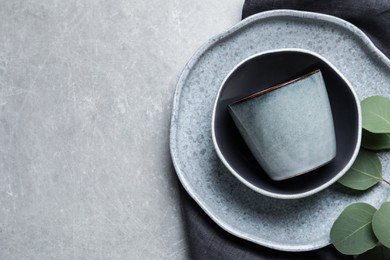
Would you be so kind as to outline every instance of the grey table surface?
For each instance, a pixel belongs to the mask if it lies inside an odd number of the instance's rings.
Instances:
[[[196,49],[210,37],[239,22],[243,0],[194,1],[186,0],[127,0],[114,1],[0,0],[0,259],[185,259],[189,257],[181,215],[177,180],[169,155],[169,126],[175,84],[185,64]]]

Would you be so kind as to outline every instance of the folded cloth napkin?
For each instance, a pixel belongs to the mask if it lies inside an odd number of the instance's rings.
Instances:
[[[237,259],[241,260],[250,259],[352,259],[351,257],[343,256],[336,251],[332,245],[318,250],[299,253],[283,252],[269,249],[247,241],[238,238],[228,233],[215,224],[189,196],[181,187],[182,201],[182,208],[189,244],[189,250],[192,259]],[[310,0],[246,0],[243,7],[243,11],[242,15],[243,19],[255,13],[276,9],[290,9],[323,13],[333,15],[339,17],[352,23],[364,31],[381,51],[390,58],[390,0],[330,0],[326,1]]]

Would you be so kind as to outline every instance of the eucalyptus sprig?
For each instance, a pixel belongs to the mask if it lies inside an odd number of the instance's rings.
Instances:
[[[362,114],[362,127],[368,131],[372,133],[390,133],[390,99],[382,96],[373,96],[365,99],[361,102]]]
[[[361,102],[362,114],[362,124],[363,128],[362,137],[362,147],[371,150],[381,150],[390,149],[390,99],[385,97],[379,96],[373,96],[365,99]]]
[[[366,190],[372,187],[381,181],[385,183],[390,185],[389,181],[385,180],[382,175],[382,167],[381,162],[379,158],[375,152],[369,151],[361,148],[357,157],[355,161],[347,173],[341,177],[338,181],[341,184],[349,188],[357,190]]]
[[[379,210],[367,203],[359,202],[347,206],[336,220],[331,228],[330,237],[332,243],[339,252],[348,255],[358,255],[364,253],[377,246],[379,242],[388,249],[390,248],[390,202],[383,203]]]
[[[390,202],[384,202],[378,210],[370,204],[359,202],[347,206],[334,223],[331,229],[330,236],[331,241],[337,250],[346,255],[359,255],[358,259],[370,259],[370,257],[375,257],[375,259],[387,259],[390,254]],[[361,102],[362,114],[362,146],[356,159],[349,171],[337,182],[349,188],[362,191],[373,187],[380,182],[390,185],[390,181],[384,179],[382,175],[382,167],[381,162],[375,151],[382,151],[390,149],[390,99],[382,96],[373,96],[365,99]]]

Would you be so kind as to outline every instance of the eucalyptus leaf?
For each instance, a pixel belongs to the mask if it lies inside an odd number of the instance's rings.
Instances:
[[[390,259],[390,249],[383,246],[376,246],[376,247],[356,257],[358,258],[355,259],[360,260],[386,260]]]
[[[373,133],[390,133],[390,99],[382,96],[373,96],[365,99],[361,102],[362,116],[362,124],[363,128]]]
[[[362,147],[363,147],[370,150],[379,150],[390,149],[390,133],[379,134],[377,133],[372,133],[364,129],[363,128],[362,135]]]
[[[390,202],[386,202],[381,205],[381,206],[379,210],[374,214],[372,224],[374,233],[380,242],[385,246],[389,248],[390,248]]]
[[[376,210],[374,207],[366,203],[359,202],[347,206],[336,220],[333,225],[330,232],[330,237],[331,243],[335,246],[337,250],[346,255],[357,255],[366,252],[366,251],[375,247],[378,241],[373,232],[371,222],[372,224],[372,218]]]
[[[360,149],[359,153],[355,161],[352,166],[338,181],[341,184],[347,187],[357,190],[365,190],[373,186],[379,182],[383,180],[382,175],[382,166],[380,161],[376,153],[362,149]]]

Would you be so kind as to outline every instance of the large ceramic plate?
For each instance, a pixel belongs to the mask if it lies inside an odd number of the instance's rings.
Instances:
[[[307,198],[294,200],[282,200],[269,198],[252,191],[232,176],[220,161],[214,149],[211,134],[211,119],[213,105],[219,86],[229,71],[242,60],[256,53],[279,48],[302,48],[318,53],[335,65],[354,87],[360,99],[373,95],[381,95],[390,96],[390,62],[369,40],[360,30],[345,21],[331,16],[287,10],[277,10],[263,13],[249,17],[227,31],[213,38],[197,51],[187,64],[178,82],[175,95],[171,126],[171,154],[178,177],[186,190],[199,205],[217,224],[227,231],[237,236],[271,248],[287,251],[301,251],[317,249],[329,244],[329,231],[335,219],[348,204],[358,201],[368,202],[377,207],[383,202],[390,199],[390,187],[380,184],[368,192],[355,194],[336,184],[321,192]],[[381,157],[385,179],[390,177],[390,153],[383,153]]]

